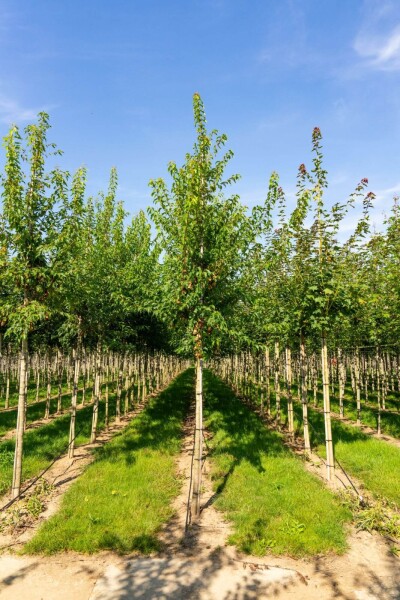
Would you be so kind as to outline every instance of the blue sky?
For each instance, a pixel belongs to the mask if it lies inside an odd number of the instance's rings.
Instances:
[[[52,125],[51,137],[65,153],[59,164],[72,171],[84,163],[89,169],[89,192],[106,188],[110,168],[115,165],[119,174],[119,196],[132,214],[150,203],[149,179],[166,175],[167,161],[182,163],[194,140],[192,116],[192,94],[197,90],[204,99],[209,127],[226,133],[235,155],[230,168],[243,176],[236,189],[249,207],[263,200],[271,170],[277,170],[290,202],[293,198],[297,168],[302,161],[309,165],[312,127],[320,126],[324,137],[325,164],[329,179],[328,201],[342,201],[362,177],[367,177],[377,197],[373,220],[379,228],[395,194],[400,193],[400,2],[396,0],[185,0],[0,0],[0,135],[4,135],[13,121],[22,126],[32,121],[39,110],[49,111]],[[343,226],[351,230],[355,213]]]

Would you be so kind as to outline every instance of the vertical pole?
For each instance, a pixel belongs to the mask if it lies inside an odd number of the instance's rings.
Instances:
[[[327,466],[326,476],[328,481],[334,481],[335,471],[331,421],[330,401],[329,378],[327,346],[325,332],[322,332],[321,341],[322,374],[323,388],[324,414],[325,431],[326,451],[326,468]]]
[[[191,512],[192,518],[198,518],[200,514],[201,488],[202,460],[203,432],[202,414],[203,410],[203,361],[199,357],[196,362],[196,410],[195,427],[194,444],[193,467],[193,485],[191,507]]]
[[[26,404],[25,400],[26,390],[26,380],[28,345],[26,337],[22,342],[21,346],[20,365],[19,394],[18,403],[17,424],[13,472],[12,491],[12,499],[16,498],[20,494],[22,471],[23,441],[25,418],[25,408]]]

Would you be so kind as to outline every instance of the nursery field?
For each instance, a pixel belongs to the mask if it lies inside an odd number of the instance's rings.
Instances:
[[[61,416],[50,422],[32,430],[28,430],[25,435],[24,446],[24,464],[22,474],[22,481],[35,477],[57,457],[65,453],[68,449],[70,425],[70,414]],[[12,479],[15,445],[15,438],[0,442],[0,459],[2,467],[0,478],[0,494],[4,494],[10,487]],[[77,412],[76,423],[77,430],[75,441],[76,446],[87,443],[90,439],[92,423],[93,406],[87,406]],[[98,412],[98,426],[99,432],[105,425],[105,403],[100,402]],[[112,394],[109,400],[109,409],[115,413],[116,395]]]
[[[95,461],[65,496],[59,513],[45,524],[34,539],[25,548],[26,552],[50,553],[71,550],[92,553],[104,549],[109,549],[125,553],[135,550],[145,554],[160,549],[156,534],[162,523],[172,516],[171,500],[180,490],[180,480],[175,478],[174,457],[179,451],[183,419],[193,395],[193,372],[184,372],[167,389],[154,398],[131,424],[108,444],[97,451]]]
[[[212,436],[210,458],[212,466],[211,476],[218,498],[215,504],[235,525],[230,541],[249,554],[262,555],[268,552],[297,556],[312,555],[333,551],[341,553],[346,549],[346,525],[351,519],[351,513],[316,479],[305,470],[300,460],[286,449],[278,433],[267,431],[262,423],[221,382],[206,372],[204,392],[207,398],[205,421],[207,429]],[[125,553],[136,550],[146,554],[161,549],[156,536],[161,524],[172,517],[171,499],[179,493],[181,482],[176,479],[173,456],[179,453],[183,419],[193,395],[194,372],[189,369],[165,391],[156,397],[122,434],[97,452],[95,461],[65,496],[59,513],[47,522],[23,551],[49,553],[71,550],[92,553],[106,548]]]
[[[112,168],[107,191],[87,196],[87,170],[83,166],[73,173],[54,165],[52,154],[62,155],[48,139],[50,117],[44,112],[23,130],[13,126],[4,140],[5,162],[0,181],[0,545],[3,556],[33,568],[88,560],[87,579],[105,561],[100,589],[92,588],[91,600],[165,597],[224,598],[283,597],[292,590],[297,600],[325,597],[390,599],[400,592],[397,576],[400,550],[400,268],[400,211],[396,198],[380,233],[371,228],[370,213],[375,197],[364,177],[345,200],[335,204],[324,202],[327,183],[321,130],[312,130],[310,166],[298,166],[295,195],[288,202],[276,171],[271,174],[264,200],[248,209],[230,189],[239,175],[224,176],[233,152],[224,150],[226,135],[207,130],[205,108],[198,92],[192,96],[196,141],[181,166],[169,161],[167,178],[150,180],[152,206],[129,219],[119,195],[117,170]],[[0,580],[0,595],[20,579],[12,570]],[[211,593],[214,575],[225,590]]]

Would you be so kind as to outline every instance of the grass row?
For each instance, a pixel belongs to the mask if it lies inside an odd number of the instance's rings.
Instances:
[[[283,444],[281,435],[266,428],[258,417],[245,406],[225,384],[206,371],[204,384],[205,394],[205,414],[206,426],[213,435],[211,444],[212,475],[218,495],[215,505],[218,509],[225,512],[234,529],[229,541],[246,553],[261,555],[268,553],[300,556],[321,554],[329,551],[342,552],[346,549],[346,539],[345,524],[351,520],[351,513],[340,504],[333,494],[324,487],[322,483],[305,470],[302,461],[291,453]]]
[[[400,413],[388,412],[381,410],[381,431],[394,437],[400,437]],[[362,424],[367,425],[374,429],[377,429],[378,417],[378,406],[375,407],[362,401],[361,404],[361,411],[360,416]],[[355,421],[357,420],[357,412],[356,401],[351,397],[345,397],[343,402],[344,408],[344,417]],[[331,396],[331,410],[339,414],[339,402],[336,396]],[[321,400],[320,407],[322,402]]]
[[[46,400],[41,400],[27,405],[26,412],[26,423],[28,424],[44,418],[45,414]],[[17,410],[9,410],[11,411],[0,412],[0,438],[10,431],[15,429],[17,424]],[[72,392],[65,392],[61,398],[61,411],[65,411],[70,408]],[[58,398],[54,397],[50,401],[50,405],[49,412],[50,416],[56,415],[58,402]],[[93,387],[91,386],[86,388],[86,395],[85,400],[86,404],[90,404],[92,400],[92,393]],[[79,389],[77,397],[77,405],[79,410],[82,400],[83,391]],[[109,387],[110,394],[115,392],[116,382],[113,382]],[[137,386],[134,386],[134,392],[136,397]],[[125,395],[125,390],[122,390],[122,400]],[[104,383],[102,389],[104,393]]]
[[[332,419],[332,433],[334,444],[335,457],[349,474],[359,479],[367,489],[377,497],[382,496],[394,502],[400,507],[400,489],[398,475],[400,471],[400,449],[387,443],[383,440],[372,438],[357,428],[334,419]],[[321,456],[325,457],[325,440],[324,415],[309,405],[308,410],[308,418],[310,426],[310,438],[312,446]],[[296,434],[301,435],[303,431],[302,416],[302,406],[295,401],[294,406],[294,417]],[[281,412],[283,420],[287,419],[287,406],[286,399],[281,400]],[[275,416],[275,406],[274,399],[272,396],[271,413]]]
[[[245,552],[261,555],[269,553],[298,556],[319,554],[330,551],[343,552],[346,547],[345,525],[352,516],[320,482],[304,470],[303,463],[286,449],[279,434],[267,430],[256,416],[219,380],[205,371],[205,416],[207,427],[213,434],[211,445],[212,475],[218,495],[216,505],[232,522],[235,531],[229,541]],[[179,377],[169,388],[153,399],[146,409],[120,434],[97,452],[96,460],[65,495],[59,513],[43,525],[37,534],[25,548],[25,552],[48,554],[68,550],[92,553],[106,548],[122,553],[137,551],[147,554],[160,548],[156,533],[172,514],[171,501],[179,493],[180,483],[175,474],[174,456],[180,451],[183,419],[193,392],[193,370],[189,370]]]
[[[149,553],[160,548],[157,534],[162,524],[172,516],[171,500],[180,492],[181,482],[176,478],[174,457],[180,450],[182,438],[182,426],[193,392],[193,370],[188,370],[177,378],[168,388],[152,399],[143,412],[122,432],[97,452],[95,460],[80,478],[65,494],[60,511],[42,526],[37,534],[25,548],[25,552],[50,554],[67,550],[91,553],[106,549],[124,553],[135,551]]]
[[[9,406],[11,408],[17,408],[19,391],[18,388],[19,384],[17,380],[13,380],[10,385]],[[36,402],[36,381],[31,378],[28,384],[27,391],[27,403],[30,404]],[[47,384],[46,380],[43,380],[39,389],[39,401],[45,400],[47,396]],[[64,375],[61,391],[63,395],[66,394],[71,394],[72,381],[69,388],[68,383]],[[0,398],[0,414],[5,405],[5,385],[4,381],[0,388],[3,392],[3,394]],[[52,381],[51,390],[51,396],[58,396],[58,382]],[[78,387],[83,387],[84,383],[83,377],[81,375]]]
[[[35,476],[48,466],[54,458],[67,450],[68,445],[70,422],[70,414],[66,413],[36,429],[27,430],[24,437],[22,481]],[[15,438],[0,442],[0,497],[11,487],[15,444]],[[90,441],[93,406],[88,405],[77,411],[76,418],[76,428],[77,436],[75,441],[76,447]],[[99,402],[98,429],[103,429],[105,424],[105,401]],[[109,397],[109,414],[112,420],[116,410],[116,395],[112,393]],[[71,399],[67,397],[68,405]]]
[[[399,407],[399,400],[395,393],[390,392],[386,399],[386,410],[381,409],[381,432],[396,437],[400,437],[400,413],[397,411]],[[376,392],[369,392],[368,404],[362,396],[361,401],[361,423],[377,430],[378,420],[378,407],[376,397]],[[356,401],[351,386],[346,386],[343,400],[344,414],[345,418],[355,421],[357,420],[357,408]],[[330,393],[331,410],[339,415],[340,409],[337,384],[334,389],[334,393]],[[317,400],[317,407],[321,408],[323,405],[323,395],[321,389],[322,385],[319,380],[319,386],[316,398]],[[314,396],[312,391],[308,390],[308,398],[309,406],[314,407]],[[296,384],[293,387],[293,395],[295,399],[299,394]],[[274,384],[271,378],[270,387],[273,396]],[[285,385],[282,381],[281,385],[281,389],[285,394]]]
[[[394,411],[399,411],[400,405],[400,391],[396,390],[388,390],[385,401],[385,405],[386,409]],[[378,405],[377,391],[369,387],[368,390],[368,402],[366,399],[365,389],[361,388],[361,401],[362,405],[371,408],[377,409]],[[348,379],[344,389],[344,405],[347,402],[351,404],[356,403],[355,393]],[[339,406],[338,399],[339,391],[337,382],[335,382],[333,388],[330,384],[331,394],[331,398],[336,398],[338,407]],[[318,392],[317,397],[320,405],[322,402],[322,383],[319,379],[318,384]],[[309,391],[311,402],[311,396],[313,396],[313,392]]]
[[[400,489],[398,475],[400,471],[400,448],[388,444],[383,440],[372,438],[356,428],[333,419],[332,430],[335,456],[343,467],[352,475],[358,478],[368,490],[372,492],[376,497],[383,496],[394,502],[400,507]],[[309,421],[311,425],[311,443],[316,447],[319,454],[325,457],[325,446],[324,419],[323,414],[311,409],[309,413]],[[301,427],[301,408],[296,406],[297,427]]]
[[[28,424],[38,420],[44,418],[46,402],[45,399],[31,404],[27,404],[26,417],[26,423]],[[16,428],[17,420],[17,410],[13,410],[0,413],[0,437],[7,433],[7,432]],[[70,407],[71,403],[71,391],[70,393],[63,395],[61,399],[61,410],[64,411]],[[54,415],[56,413],[58,401],[56,397],[50,400],[50,415]],[[78,406],[82,398],[82,392],[78,392]],[[86,395],[86,402],[90,401],[90,396]],[[91,388],[86,392],[91,391]]]

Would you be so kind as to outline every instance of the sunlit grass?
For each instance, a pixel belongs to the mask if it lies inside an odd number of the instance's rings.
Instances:
[[[29,424],[33,422],[44,418],[45,414],[46,400],[41,400],[41,401],[28,404],[26,412],[26,423]],[[16,428],[17,418],[17,410],[12,410],[10,411],[0,412],[0,437],[7,433],[7,432]],[[64,411],[70,407],[71,403],[71,392],[64,394],[61,399],[61,410]],[[56,414],[58,400],[55,398],[50,399],[50,407],[49,414],[52,415]],[[82,392],[78,392],[78,407],[82,398]],[[91,389],[87,389],[86,402],[90,401],[90,396],[88,393]]]
[[[215,487],[219,495],[214,505],[220,510],[225,512],[234,529],[230,541],[244,552],[259,555],[268,553],[298,556],[315,555],[332,551],[340,553],[346,549],[345,523],[351,520],[350,512],[341,506],[332,493],[325,489],[322,483],[306,471],[302,462],[285,447],[279,434],[266,429],[264,424],[220,381],[207,372],[205,378],[205,412],[207,427],[213,434],[211,442],[212,475],[215,481]]]
[[[332,432],[335,456],[338,461],[348,473],[359,479],[365,487],[376,496],[383,496],[394,502],[400,507],[400,487],[399,482],[400,462],[400,449],[387,443],[383,440],[373,438],[363,433],[360,429],[336,420],[332,420]],[[310,430],[311,445],[321,456],[325,457],[325,440],[324,415],[309,406],[308,411]],[[302,408],[296,403],[294,407],[296,433],[302,435],[303,430],[302,419]],[[282,400],[282,415],[285,420],[287,416],[287,402]],[[276,414],[273,406],[272,414]]]
[[[17,408],[19,391],[18,388],[19,384],[17,380],[13,379],[10,383],[9,402],[9,407]],[[27,389],[27,401],[28,405],[36,402],[36,380],[31,377]],[[43,378],[39,387],[39,393],[38,398],[39,402],[45,400],[47,396],[47,381]],[[2,394],[0,398],[0,409],[5,408],[5,390],[6,384],[4,380],[4,374],[3,377],[3,382],[1,386]],[[63,395],[71,395],[71,389],[68,389],[68,384],[64,375],[62,383],[61,391]],[[58,381],[57,383],[52,380],[51,385],[51,390],[50,394],[53,398],[58,395]],[[84,384],[83,378],[81,375],[79,383],[79,387],[82,388]],[[72,382],[70,382],[70,383],[72,387]]]
[[[171,500],[180,492],[181,483],[176,476],[174,456],[180,451],[182,436],[182,423],[193,393],[193,370],[189,370],[179,377],[164,391],[154,398],[146,408],[125,430],[97,452],[96,458],[77,482],[73,484],[64,497],[60,511],[44,525],[25,548],[24,552],[49,554],[67,550],[92,553],[105,549],[111,549],[121,553],[136,551],[146,554],[159,549],[157,534],[162,524],[172,516]]]
[[[332,421],[332,432],[334,443],[335,456],[343,467],[360,480],[368,490],[377,496],[383,496],[393,501],[400,507],[400,487],[399,483],[400,461],[400,449],[385,442],[368,436],[358,429],[336,421]],[[312,427],[311,438],[319,453],[325,457],[324,426],[323,415],[311,409],[309,413],[309,420]]]
[[[24,436],[22,481],[37,475],[50,464],[53,459],[67,450],[68,445],[70,422],[70,414],[67,413],[36,429],[27,430]],[[12,480],[15,438],[0,443],[0,496],[10,488]],[[75,445],[78,446],[88,442],[90,438],[93,406],[89,405],[76,412],[76,436]],[[105,401],[99,402],[98,430],[104,429],[105,421]],[[115,414],[116,397],[113,393],[109,398],[109,412],[111,420]]]

